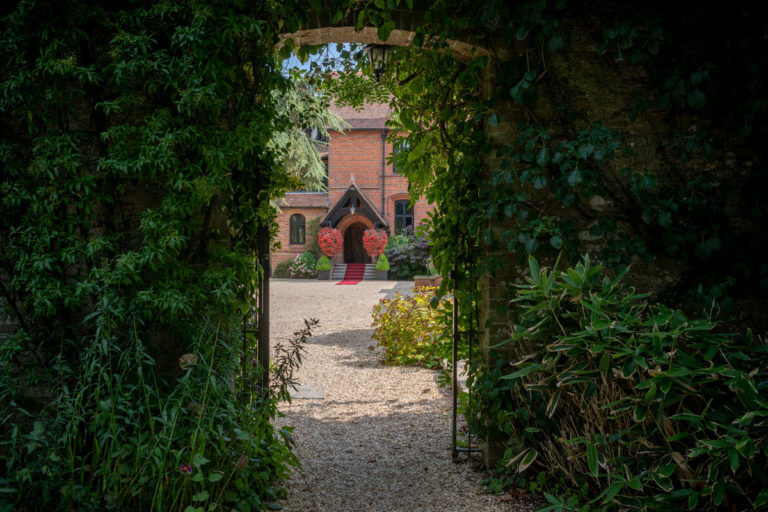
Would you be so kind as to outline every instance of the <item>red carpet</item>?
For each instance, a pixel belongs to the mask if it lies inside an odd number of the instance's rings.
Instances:
[[[362,281],[364,275],[365,269],[365,264],[359,264],[351,263],[347,265],[345,275],[342,281],[338,282],[337,285],[354,285]]]

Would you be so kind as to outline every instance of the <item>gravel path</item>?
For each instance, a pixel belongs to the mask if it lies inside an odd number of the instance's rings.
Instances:
[[[334,281],[274,279],[271,284],[271,334],[274,341],[286,338],[295,330],[303,326],[302,318],[315,317],[321,321],[309,343],[299,378],[300,384],[319,384],[324,388],[325,399],[297,399],[281,408],[286,415],[279,423],[295,426],[296,453],[303,468],[294,473],[287,485],[289,496],[284,505],[286,511],[298,512],[329,511],[442,511],[446,512],[525,511],[533,510],[530,504],[510,497],[486,495],[478,482],[484,476],[472,462],[455,464],[450,461],[450,391],[439,388],[435,380],[436,372],[419,368],[382,366],[380,348],[371,351],[371,309],[378,300],[399,291],[409,291],[413,282],[364,281],[356,286],[336,286]]]

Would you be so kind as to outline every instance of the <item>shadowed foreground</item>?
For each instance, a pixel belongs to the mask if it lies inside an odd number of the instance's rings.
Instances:
[[[478,482],[484,475],[470,463],[453,464],[450,459],[450,391],[439,388],[435,380],[436,372],[419,368],[387,367],[380,363],[382,349],[371,350],[371,309],[376,302],[396,290],[408,291],[413,283],[365,281],[355,286],[338,287],[333,281],[275,280],[272,286],[272,336],[275,343],[303,325],[303,317],[320,318],[320,326],[310,340],[298,380],[303,384],[322,385],[325,399],[298,399],[282,407],[287,416],[280,423],[295,426],[296,452],[302,466],[288,482],[289,498],[284,504],[287,511],[471,511],[534,510],[532,505],[506,496],[487,496]]]

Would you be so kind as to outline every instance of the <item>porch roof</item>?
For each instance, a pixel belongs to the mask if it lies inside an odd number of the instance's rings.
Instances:
[[[335,227],[342,218],[354,212],[364,216],[369,219],[376,228],[384,228],[389,232],[389,225],[386,220],[382,217],[381,213],[362,191],[353,183],[349,187],[342,197],[331,209],[325,218],[321,222],[321,226]]]

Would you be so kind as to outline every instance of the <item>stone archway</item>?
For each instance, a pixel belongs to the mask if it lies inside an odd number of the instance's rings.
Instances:
[[[343,251],[344,259],[344,263],[370,263],[370,258],[367,254],[363,246],[362,239],[364,231],[368,228],[361,222],[355,222],[347,227],[343,234],[344,238],[344,246]]]
[[[392,46],[412,46],[417,29],[425,24],[425,15],[432,2],[426,0],[414,0],[411,4],[411,8],[397,8],[389,10],[390,19],[394,26],[385,42],[381,40],[375,27],[366,26],[361,29],[356,29],[360,7],[352,8],[346,11],[340,19],[333,19],[338,9],[333,0],[321,0],[321,5],[318,10],[310,8],[305,9],[306,21],[300,29],[280,36],[281,43],[291,38],[295,46],[311,46],[335,43],[384,44]],[[447,47],[457,59],[466,61],[480,55],[488,54],[487,50],[477,45],[477,35],[470,31],[459,34],[458,39],[447,39]]]
[[[337,10],[332,0],[323,0],[320,9],[306,9],[306,22],[295,31],[283,33],[280,37],[282,45],[289,38],[295,47],[320,45],[334,43],[380,44],[392,46],[413,46],[417,28],[425,24],[425,15],[431,2],[414,0],[412,9],[397,9],[389,10],[394,27],[385,41],[380,38],[378,30],[374,27],[355,28],[360,7],[350,9],[339,19],[333,20]],[[342,217],[335,226],[344,235],[344,250],[333,258],[333,262],[356,263],[367,263],[371,260],[362,247],[362,234],[365,228],[359,227],[371,222],[366,218],[361,218],[359,226],[357,222],[358,213]],[[481,56],[489,56],[488,63],[498,57],[487,48],[474,44],[479,40],[473,32],[465,31],[456,35],[457,39],[447,39],[441,51],[449,52],[457,60],[466,62]],[[482,67],[481,78],[477,85],[482,97],[490,99],[495,78],[493,65],[487,63]],[[481,334],[479,340],[483,357],[487,358],[491,346],[506,338],[506,330],[493,331],[489,329]],[[492,291],[490,301],[484,292],[480,310],[483,321],[492,319],[489,306],[499,293],[484,280],[480,283],[485,292]],[[482,128],[493,141],[495,135],[503,139],[507,136],[510,123],[504,122],[491,128],[485,121]],[[486,452],[486,464],[490,466],[502,452],[499,447],[485,445],[484,449],[493,449],[493,454]],[[487,167],[490,175],[499,164],[495,162]],[[493,318],[499,324],[506,328],[503,321]],[[362,258],[358,251],[357,240],[358,236]],[[429,47],[428,41],[424,47]]]

